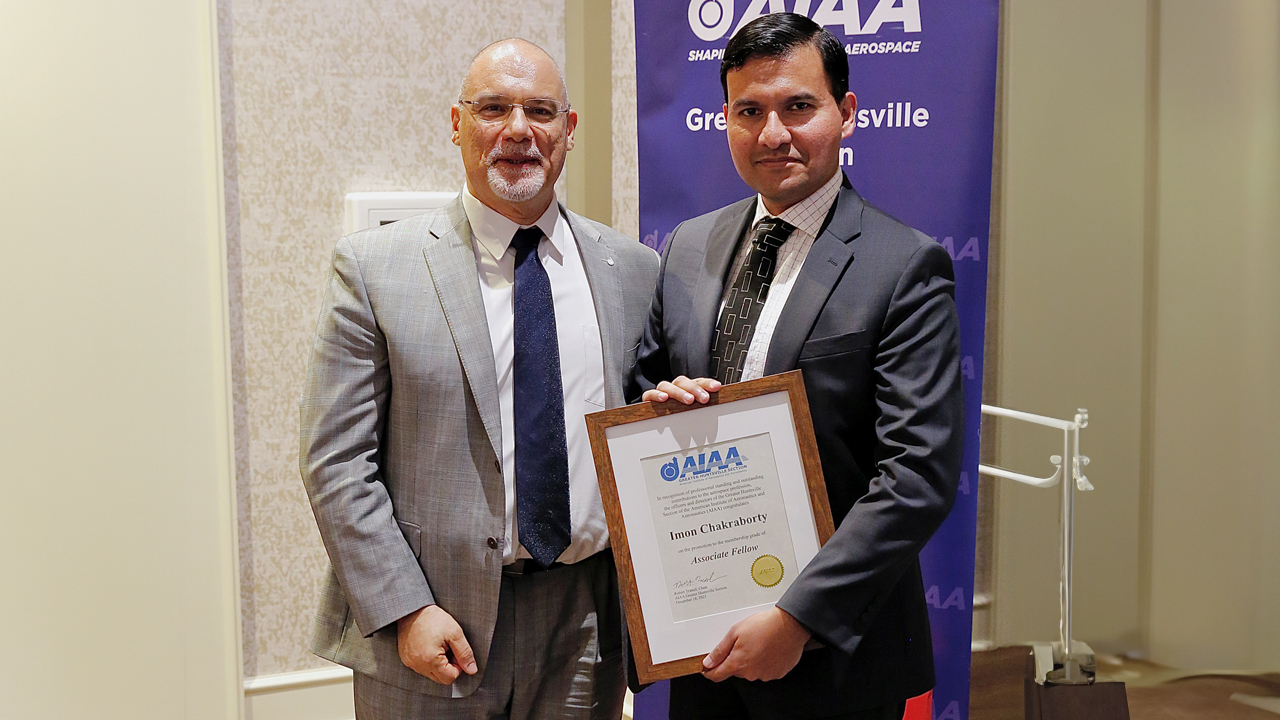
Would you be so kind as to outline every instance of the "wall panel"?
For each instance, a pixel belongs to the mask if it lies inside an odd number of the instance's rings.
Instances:
[[[303,3],[292,0],[219,0],[220,48],[224,78],[224,107],[232,309],[233,356],[236,360],[236,430],[245,675],[257,676],[325,666],[306,649],[326,558],[297,470],[298,399],[332,249],[342,230],[342,202],[346,192],[381,190],[457,191],[464,183],[459,151],[450,141],[449,110],[472,58],[486,44],[515,34],[545,47],[563,66],[565,57],[564,0],[478,1],[461,5],[443,0]]]
[[[1268,0],[1233,0],[1208,6],[1186,0],[1164,0],[1161,6],[1159,178],[1158,184],[1159,272],[1152,567],[1151,650],[1153,658],[1176,666],[1269,669],[1280,667],[1280,483],[1280,301],[1280,5]]]
[[[1146,5],[1143,1],[1054,3],[1008,0],[1005,17],[1003,161],[999,315],[1001,345],[995,378],[999,405],[1069,420],[1079,406],[1091,410],[1091,424],[1083,434],[1082,451],[1094,461],[1087,472],[1098,490],[1078,495],[1076,534],[1076,635],[1103,650],[1129,650],[1139,646],[1138,573],[1139,459],[1145,132]],[[995,634],[998,643],[1056,639],[1058,623],[1058,493],[984,478],[997,484]],[[985,425],[984,432],[999,432],[999,464],[1044,476],[1053,471],[1047,456],[1060,452],[1061,439],[1048,429],[1027,430],[1007,421]]]
[[[239,668],[225,327],[212,4],[201,0],[127,0],[99,3],[50,0],[37,3],[0,3],[0,236],[4,253],[6,305],[0,316],[0,453],[6,458],[0,516],[1,613],[11,620],[0,656],[0,718],[230,718],[240,713]]]

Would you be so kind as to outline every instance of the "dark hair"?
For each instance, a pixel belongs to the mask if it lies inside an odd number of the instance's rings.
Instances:
[[[783,12],[764,15],[742,27],[729,41],[724,52],[720,68],[720,80],[727,104],[727,71],[740,68],[753,58],[782,58],[805,44],[813,46],[820,54],[833,97],[839,103],[848,91],[849,68],[847,56],[839,40],[829,31],[803,15]]]

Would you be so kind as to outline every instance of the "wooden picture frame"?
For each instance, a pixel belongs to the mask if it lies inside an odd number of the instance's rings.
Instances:
[[[784,526],[796,566],[788,573],[774,555],[761,555],[773,559],[780,577],[768,585],[756,577],[756,564],[751,565],[751,579],[779,595],[835,531],[801,372],[794,371],[724,386],[705,404],[685,405],[672,399],[664,403],[643,402],[585,416],[617,568],[638,677],[643,684],[702,671],[702,660],[735,621],[765,607],[761,604],[677,620],[678,594],[662,569],[673,551],[658,550],[666,540],[655,528],[653,504],[663,501],[648,488],[662,483],[642,479],[641,460],[653,467],[654,458],[641,458],[651,447],[680,448],[673,452],[695,453],[716,443],[745,442],[768,434],[769,457],[779,484]],[[671,481],[666,472],[679,465],[677,454],[663,467],[661,480]],[[720,558],[731,551],[727,549],[709,557]],[[714,572],[697,580],[717,579]],[[685,466],[694,461],[686,454]]]

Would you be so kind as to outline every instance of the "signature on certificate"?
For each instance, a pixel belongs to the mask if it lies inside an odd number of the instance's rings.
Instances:
[[[673,589],[678,589],[692,586],[698,584],[708,584],[718,579],[722,579],[724,576],[717,575],[714,571],[710,574],[705,576],[696,576],[690,579],[675,581],[672,585]]]

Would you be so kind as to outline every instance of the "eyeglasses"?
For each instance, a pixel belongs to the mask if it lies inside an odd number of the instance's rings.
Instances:
[[[515,107],[521,108],[529,122],[541,125],[550,124],[563,114],[569,112],[570,106],[553,99],[537,98],[518,103],[505,96],[488,96],[473,100],[459,99],[459,103],[467,106],[478,119],[487,123],[501,123],[506,121]]]

